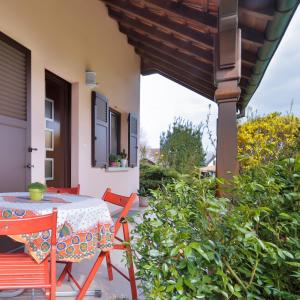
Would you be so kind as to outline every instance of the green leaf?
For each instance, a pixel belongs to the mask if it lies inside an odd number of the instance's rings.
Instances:
[[[167,264],[165,263],[163,263],[162,267],[162,271],[165,273],[167,273],[169,269]]]
[[[162,256],[161,255],[161,254],[158,250],[154,249],[151,249],[149,254],[151,255],[149,256],[156,257]]]
[[[149,270],[153,267],[150,265],[143,265],[143,268],[147,270]]]
[[[204,258],[208,261],[210,261],[209,257],[208,256],[205,252],[201,247],[199,243],[193,242],[189,245],[189,246],[195,250]]]
[[[186,258],[192,257],[192,252],[193,254],[192,249],[192,247],[188,246],[186,248],[185,246],[184,253]]]
[[[181,296],[183,293],[183,279],[181,278],[179,278],[176,284],[176,289]]]

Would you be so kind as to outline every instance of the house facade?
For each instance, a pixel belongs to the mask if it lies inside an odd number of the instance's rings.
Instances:
[[[0,1],[0,139],[0,192],[25,190],[28,183],[37,181],[46,182],[48,186],[72,186],[80,184],[82,194],[100,196],[108,186],[118,193],[126,194],[138,190],[139,176],[137,161],[138,132],[140,97],[140,59],[128,43],[126,37],[119,32],[118,25],[108,14],[104,3],[97,0],[86,1],[78,0],[49,0],[45,1],[33,0]],[[123,149],[130,154],[129,168],[108,168],[108,155],[120,153]],[[93,71],[98,85],[92,88],[86,83],[87,71]]]

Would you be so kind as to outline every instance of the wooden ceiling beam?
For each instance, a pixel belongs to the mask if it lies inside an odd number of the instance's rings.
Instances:
[[[141,74],[144,75],[148,75],[156,73],[169,79],[195,92],[196,93],[201,95],[211,100],[213,100],[213,95],[211,92],[204,89],[200,89],[197,85],[197,83],[193,82],[189,79],[185,78],[178,78],[178,74],[177,74],[172,71],[163,69],[162,67],[157,66],[153,63],[142,60],[141,67]]]
[[[149,34],[143,36],[147,36],[152,39],[157,40],[164,42],[166,42],[173,46],[173,48],[180,49],[190,54],[198,57],[204,62],[205,62],[212,65],[213,61],[214,60],[210,59],[210,55],[206,55],[207,59],[202,56],[203,52],[202,50],[197,47],[191,44],[184,41],[179,41],[178,42],[176,38],[169,37],[167,40],[165,39],[162,40],[155,35],[147,35]],[[135,27],[127,27],[124,24],[120,23],[120,31],[128,35],[135,35],[137,32],[140,36],[144,35],[139,32],[135,31]],[[212,58],[212,54],[211,57]]]
[[[243,49],[242,50],[242,61],[250,65],[255,65],[255,64],[257,60],[256,55],[247,50]],[[122,23],[122,19],[117,19],[120,15],[121,13],[124,17],[126,15],[126,11],[122,9],[116,9],[115,7],[111,8],[108,5],[109,9],[109,12],[112,16],[114,18],[117,20]],[[198,35],[198,33],[191,29],[191,30],[187,28],[187,32],[192,33],[185,36],[185,38],[190,41],[202,44],[204,43],[198,39],[196,39],[196,35]],[[146,33],[146,27],[153,27],[142,23],[138,20],[141,20],[140,16],[135,15],[131,15],[136,18],[134,23],[133,21],[133,23],[137,25],[138,23],[139,22],[139,28],[144,30]],[[176,28],[171,29],[173,28],[166,27],[151,21],[150,22],[151,23],[155,26],[162,27],[167,29],[174,33],[180,33],[175,29],[179,26],[176,23]],[[209,44],[206,44],[207,41],[205,41],[205,45],[210,49],[212,49],[212,40],[211,38]],[[126,16],[125,19],[131,19],[130,17]],[[158,28],[154,32],[159,31]],[[179,34],[179,35],[183,36],[184,35]],[[181,29],[183,28],[180,25]],[[173,37],[175,38],[174,34]],[[200,51],[202,50],[201,48]],[[149,19],[148,22],[149,23]]]
[[[165,16],[156,14],[150,11],[140,7],[136,6],[129,2],[125,2],[121,0],[103,0],[108,6],[136,17],[141,18],[158,26],[165,29],[172,31],[172,32],[185,38],[188,38],[196,43],[201,43],[208,48],[213,49],[213,36],[209,34],[205,34],[199,31],[193,29],[189,27],[173,21]]]
[[[140,22],[138,20],[132,19],[124,15],[116,13],[117,12],[110,11],[110,15],[114,18],[120,23],[121,27],[123,26],[132,30],[138,29],[139,31],[143,31],[146,35],[150,35],[155,37],[161,40],[172,44],[177,47],[192,51],[193,55],[201,56],[205,60],[212,63],[213,59],[213,55],[212,51],[207,51],[193,45],[190,41],[186,41],[179,39],[175,36],[173,34],[169,34],[159,30],[154,26],[150,26]]]
[[[170,3],[170,1],[152,0],[143,0],[147,7],[151,7],[174,14],[188,22],[192,21],[197,27],[202,28],[206,26],[211,29],[211,33],[217,33],[217,17],[210,14],[198,11],[183,4]],[[213,47],[212,37],[209,38],[209,32],[205,34],[197,30],[193,30],[184,24],[183,26],[173,21],[166,16],[162,16],[154,13],[145,7],[144,8],[133,4],[128,1],[125,2],[121,0],[102,0],[113,7],[126,10],[129,13],[157,22],[159,26],[171,25],[173,28],[177,27],[177,33],[181,33],[186,36],[188,31],[196,33],[202,38],[196,41],[201,42]],[[240,26],[242,30],[242,37],[243,41],[252,43],[260,47],[264,41],[263,33],[248,27],[241,24]],[[178,31],[180,27],[180,31]]]
[[[267,21],[271,21],[274,19],[275,11],[275,4],[276,6],[275,0],[272,0],[271,3],[267,3],[267,6],[262,0],[261,3],[255,2],[252,0],[239,0],[239,12],[247,13],[256,18],[262,19]]]
[[[256,64],[257,60],[257,58],[256,54],[253,53],[247,50],[242,48],[242,62],[245,62],[247,64],[252,65],[252,66]]]
[[[144,57],[143,55],[142,60],[152,66],[155,66],[157,70],[160,70],[167,74],[169,74],[175,78],[182,81],[189,82],[195,87],[199,90],[203,91],[207,94],[213,95],[216,88],[212,85],[206,85],[199,81],[197,77],[195,77],[187,72],[184,71],[176,66],[169,64],[154,58]]]
[[[182,70],[182,72],[189,73],[191,77],[192,76],[196,78],[197,78],[198,81],[204,85],[209,85],[213,88],[213,80],[212,76],[208,76],[208,75],[198,70],[198,69],[188,65],[177,59],[172,58],[167,56],[162,56],[161,54],[154,51],[148,51],[142,48],[136,47],[136,51],[141,57],[145,57],[150,59],[153,60],[159,61],[165,64],[165,65],[174,66],[177,68]]]
[[[143,52],[142,59],[146,59],[150,61],[156,65],[161,67],[166,70],[170,70],[177,73],[177,77],[180,78],[184,78],[189,79],[194,82],[198,84],[198,86],[202,88],[207,89],[213,92],[215,88],[212,82],[208,83],[209,82],[203,82],[197,75],[193,73],[188,70],[186,70],[179,65],[174,65],[168,62],[166,62],[162,60],[147,53],[148,54],[144,53]]]
[[[239,85],[242,89],[246,89],[248,85],[248,79],[247,79],[243,77],[242,77],[239,83]]]
[[[142,44],[146,47],[151,48],[155,50],[164,54],[173,55],[174,57],[179,56],[183,60],[190,64],[194,64],[195,67],[198,68],[205,73],[207,73],[211,76],[213,73],[213,65],[203,62],[192,56],[183,53],[178,50],[174,49],[159,42],[155,40],[148,36],[145,36],[137,32],[133,31],[129,32],[122,28],[119,30],[128,36],[128,42],[134,46],[138,43]],[[242,76],[248,79],[252,76],[252,67],[242,64]]]
[[[131,29],[126,28],[126,27],[119,24],[119,28],[121,32],[127,35],[127,36],[136,40],[139,40],[148,44],[154,43],[155,44],[163,45],[161,42],[155,39],[151,36],[147,36],[140,33]],[[173,49],[177,49],[183,51],[181,52],[190,53],[186,55],[190,55],[199,58],[199,64],[201,59],[203,63],[203,67],[211,72],[212,72],[213,69],[212,62],[213,61],[209,62],[207,60],[203,60],[203,59],[195,47],[189,47],[186,45],[183,47],[179,47],[178,45],[169,43],[173,46],[173,48]],[[171,48],[172,48],[172,47],[168,47]]]
[[[141,44],[135,43],[132,41],[130,41],[130,45],[131,43],[135,48],[139,55],[144,56],[142,55],[153,57],[155,57],[164,61],[178,66],[196,76],[201,80],[208,83],[212,84],[213,83],[213,79],[211,74],[206,73],[200,68],[198,68],[194,65],[185,62],[181,57],[164,54],[152,48],[148,47],[145,46]]]
[[[184,70],[190,73],[201,81],[206,82],[213,84],[213,79],[211,74],[203,73],[203,70],[201,68],[197,68],[195,64],[191,63],[187,63],[181,56],[176,55],[174,56],[169,53],[164,53],[154,48],[148,47],[136,41],[129,39],[130,44],[135,47],[137,53],[142,57],[148,57],[149,59],[152,57],[160,59],[166,62],[179,67]],[[240,87],[245,88],[247,87],[248,79],[243,76],[240,81]],[[181,61],[179,57],[183,59]]]
[[[252,28],[246,26],[240,23],[239,26],[240,29],[241,27],[242,37],[242,41],[248,43],[250,43],[256,46],[257,47],[261,47],[264,43],[265,42],[264,33],[256,30]]]
[[[207,64],[200,61],[194,57],[186,54],[155,41],[148,38],[143,38],[142,40],[138,38],[135,36],[128,36],[128,42],[135,47],[139,47],[138,48],[147,50],[149,52],[153,51],[160,54],[164,56],[170,56],[174,58],[179,59],[189,66],[194,66],[192,67],[196,68],[206,74],[207,77],[211,77],[213,72],[213,68],[212,64]]]
[[[217,17],[213,15],[209,14],[205,12],[202,12],[193,8],[189,7],[183,3],[172,3],[171,1],[153,0],[144,0],[143,2],[147,5],[155,8],[160,9],[177,16],[181,18],[196,21],[200,28],[204,26],[206,26],[215,29],[217,28]]]

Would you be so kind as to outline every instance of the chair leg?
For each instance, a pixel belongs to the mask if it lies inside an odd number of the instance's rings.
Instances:
[[[51,289],[45,289],[45,296],[47,300],[50,300],[51,298]]]
[[[80,300],[84,299],[84,297],[90,285],[94,279],[99,268],[105,257],[105,253],[103,252],[101,252],[93,266],[83,285],[80,290],[79,294],[77,295],[76,300]]]
[[[128,267],[130,282],[132,297],[133,300],[137,300],[138,299],[137,294],[137,290],[135,276],[133,260],[131,247],[130,246],[130,237],[128,223],[126,222],[121,225],[123,225],[124,239],[127,243],[127,250],[126,250],[128,262]]]
[[[51,291],[50,300],[55,300],[56,298],[56,286],[55,285],[51,287]]]
[[[70,269],[69,265],[71,264],[72,266],[72,263],[67,262],[62,272],[57,281],[57,286],[61,286],[61,285],[65,278],[68,273],[68,269],[69,271]],[[70,278],[69,276],[68,279]]]
[[[69,273],[71,273],[73,264],[72,263],[68,263],[69,267],[68,268]],[[71,279],[68,273],[68,281],[69,283]]]
[[[108,276],[109,280],[112,281],[113,279],[113,271],[111,261],[110,252],[108,251],[106,252],[105,253],[107,266]]]

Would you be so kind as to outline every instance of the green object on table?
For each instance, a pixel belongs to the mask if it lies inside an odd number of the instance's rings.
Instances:
[[[43,199],[44,192],[42,190],[38,189],[29,189],[29,193],[31,200],[35,201],[39,201]]]

